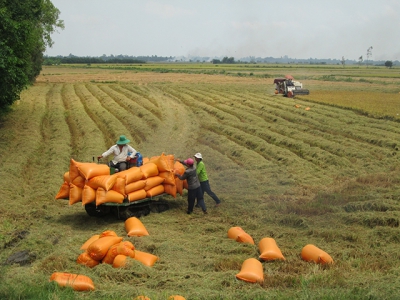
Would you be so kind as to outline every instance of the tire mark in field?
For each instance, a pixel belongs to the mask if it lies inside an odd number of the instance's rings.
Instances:
[[[153,93],[149,94],[149,89],[145,95],[146,96],[142,96],[144,93],[140,93],[141,91],[139,87],[134,90],[130,84],[130,86],[124,85],[120,85],[116,86],[109,86],[113,89],[118,93],[122,94],[133,102],[138,104],[141,108],[145,109],[154,115],[158,119],[162,122],[162,112],[159,104],[156,99],[154,99]],[[145,88],[148,89],[148,87]]]
[[[65,116],[70,131],[71,137],[70,141],[72,149],[71,150],[71,157],[78,161],[85,161],[95,153],[106,147],[95,138],[102,135],[101,131],[89,116],[88,116],[80,99],[75,92],[74,84],[65,84],[62,90],[62,100],[66,111]]]
[[[172,128],[173,131],[175,131],[173,137],[175,144],[176,140],[181,141],[178,149],[182,147],[186,149],[185,154],[190,149],[192,149],[191,152],[196,151],[197,152],[199,140],[192,139],[187,137],[194,136],[201,136],[197,132],[203,128],[202,122],[204,122],[204,118],[206,115],[201,112],[191,105],[185,98],[184,94],[169,86],[161,86],[156,87],[161,91],[165,97],[172,99],[177,110],[173,116],[175,124]],[[237,165],[237,161],[228,155],[227,157],[235,164]],[[221,154],[225,155],[224,150]]]
[[[152,114],[155,117],[160,121],[162,121],[162,112],[157,102],[153,98],[153,94],[152,97],[141,97],[140,95],[136,94],[130,90],[125,87],[121,86],[111,86],[110,88],[123,95],[133,103],[136,103],[140,108],[145,110]],[[149,99],[153,99],[150,102]]]
[[[180,98],[175,95],[168,92],[163,86],[153,85],[148,87],[151,92],[152,98],[163,113],[162,117],[163,123],[153,135],[148,139],[147,147],[149,147],[148,151],[151,152],[152,145],[161,145],[166,153],[170,153],[176,155],[187,155],[187,149],[194,149],[196,146],[195,141],[191,137],[196,135],[199,128],[197,116],[193,113],[192,108],[188,107],[182,102]]]
[[[110,145],[114,144],[115,137],[118,136],[118,133],[113,131],[112,128],[108,128],[107,124],[104,119],[100,117],[101,110],[98,106],[98,101],[94,100],[91,94],[89,96],[84,90],[85,87],[81,84],[77,85],[74,85],[75,94],[78,96],[81,102],[86,113],[95,124],[99,128],[102,133],[105,145]],[[97,106],[97,109],[94,109],[93,106]],[[92,105],[92,108],[89,107]]]
[[[138,144],[146,140],[146,136],[138,125],[138,121],[143,124],[142,126],[145,126],[145,123],[139,118],[134,123],[134,116],[130,115],[128,111],[124,107],[120,105],[121,101],[117,100],[118,96],[106,92],[106,87],[101,87],[98,85],[86,85],[87,90],[91,93],[93,97],[97,99],[102,107],[108,111],[116,119],[123,124],[137,144]],[[111,99],[114,103],[110,103]]]
[[[77,137],[79,136],[78,131],[71,115],[72,107],[71,109],[70,98],[69,100],[67,94],[66,89],[66,88],[65,84],[61,90],[61,96],[63,103],[64,109],[68,112],[65,117],[66,122],[68,126],[70,133],[70,144],[72,149],[71,153],[71,157],[76,157],[78,156],[77,152],[78,146],[78,139]]]
[[[111,98],[126,111],[130,113],[132,117],[140,119],[148,126],[149,126],[153,129],[155,129],[160,125],[161,117],[160,109],[154,106],[150,108],[145,104],[137,99],[133,99],[129,97],[129,92],[124,90],[118,86],[106,86],[98,85],[97,87],[101,90]]]

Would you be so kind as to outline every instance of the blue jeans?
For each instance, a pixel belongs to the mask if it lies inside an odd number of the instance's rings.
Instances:
[[[203,195],[204,197],[204,192],[206,192],[216,203],[217,204],[221,203],[220,199],[219,199],[215,193],[211,190],[210,185],[208,180],[201,182],[200,183]]]
[[[205,204],[203,196],[203,193],[200,186],[198,188],[194,189],[190,189],[189,188],[187,197],[188,196],[187,201],[188,199],[188,213],[192,213],[193,211],[194,206],[196,198],[197,198],[197,203],[202,209],[204,213],[207,210]]]

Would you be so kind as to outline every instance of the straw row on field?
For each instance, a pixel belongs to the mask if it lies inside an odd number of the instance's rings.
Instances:
[[[119,90],[130,93],[130,95],[134,95],[134,99],[141,105],[145,108],[152,112],[161,119],[161,115],[158,111],[154,110],[154,107],[159,107],[159,103],[158,102],[154,97],[154,92],[149,90],[148,86],[132,84],[127,85],[126,84],[118,86],[113,86],[119,88]]]
[[[282,98],[269,99],[253,97],[249,99],[243,99],[232,104],[232,95],[227,92],[221,92],[213,90],[201,90],[189,87],[184,89],[171,89],[165,90],[182,100],[187,106],[197,111],[206,112],[208,122],[203,127],[227,137],[244,147],[252,149],[268,159],[283,160],[290,165],[294,164],[292,155],[286,153],[283,158],[277,153],[282,153],[283,149],[287,149],[302,159],[310,162],[323,169],[340,166],[343,172],[346,168],[348,173],[354,173],[354,165],[356,161],[359,169],[369,170],[371,166],[369,162],[376,158],[381,160],[386,158],[391,159],[393,155],[394,139],[397,135],[391,132],[386,132],[386,137],[391,138],[376,142],[377,136],[382,137],[381,129],[375,129],[370,132],[362,131],[363,126],[353,121],[356,134],[348,128],[351,124],[347,122],[350,116],[345,116],[344,122],[335,116],[336,112],[334,108],[333,117],[329,117],[327,112],[321,116],[320,111],[328,110],[333,108],[324,106],[309,112],[294,108],[293,104],[285,103],[292,100]],[[216,124],[210,121],[210,116],[215,120]],[[271,144],[276,146],[279,148],[271,148]],[[352,112],[344,111],[350,115]]]
[[[162,120],[162,113],[159,107],[158,102],[148,95],[148,93],[143,92],[143,93],[138,89],[131,89],[132,85],[123,85],[125,86],[117,85],[110,85],[109,87],[121,94],[122,94],[131,100],[131,101],[136,103],[148,111],[157,118],[157,119]]]
[[[111,144],[115,139],[115,137],[119,135],[121,130],[124,126],[112,116],[112,114],[103,107],[96,97],[91,94],[83,84],[75,84],[74,87],[76,95],[78,96],[81,102],[86,113],[101,131],[107,144]]]
[[[65,114],[65,121],[67,122],[71,136],[70,141],[72,149],[68,162],[71,156],[80,161],[85,161],[94,154],[98,152],[99,149],[104,149],[109,141],[110,137],[104,136],[102,144],[99,139],[92,137],[103,137],[103,134],[101,130],[97,125],[90,117],[87,113],[84,106],[85,104],[77,95],[73,84],[64,84],[62,92],[63,103],[66,111]]]
[[[132,98],[125,94],[119,91],[116,85],[107,86],[105,85],[99,85],[98,87],[119,105],[129,113],[134,118],[142,119],[142,122],[146,124],[153,129],[159,127],[161,119],[160,116],[160,111],[157,111],[157,113],[154,113],[155,109],[150,109],[147,107],[143,106],[143,102],[139,102],[137,98]],[[141,130],[138,128],[141,126],[138,126],[137,130]]]
[[[265,120],[256,116],[257,112],[253,110],[248,113],[243,109],[241,104],[237,104],[234,109],[229,106],[216,105],[217,109],[213,106],[206,106],[202,107],[205,111],[218,116],[218,108],[229,114],[225,116],[218,117],[229,123],[227,120],[229,115],[235,115],[239,118],[236,120],[232,119],[230,123],[234,126],[248,133],[256,135],[263,138],[270,143],[277,145],[281,147],[287,148],[299,156],[311,160],[315,153],[315,149],[311,155],[304,153],[304,151],[308,152],[308,147],[317,147],[323,151],[327,151],[326,156],[336,155],[343,156],[338,145],[330,141],[327,141],[311,134],[305,134],[303,131],[293,127],[289,129],[285,125],[281,125],[276,122],[276,118],[274,118],[273,126],[265,126]],[[335,162],[328,158],[329,163],[338,164],[337,157]],[[339,164],[345,165],[349,161],[345,161]],[[321,165],[320,157],[316,163]],[[239,120],[246,120],[243,122],[236,122]],[[324,148],[324,143],[328,145]],[[247,122],[251,122],[251,124],[247,124]],[[318,140],[322,140],[319,144]],[[205,101],[203,97],[203,104]],[[333,152],[331,148],[335,149]]]
[[[145,140],[146,138],[144,131],[143,131],[146,126],[149,126],[148,122],[152,122],[154,119],[149,120],[148,118],[144,117],[142,118],[137,115],[137,111],[139,107],[132,107],[133,103],[124,97],[117,94],[106,86],[98,85],[89,85],[88,90],[96,97],[103,107],[107,109],[113,117],[121,123],[126,128],[123,132],[131,132],[131,135],[137,144],[138,143]],[[155,127],[157,125],[153,124],[151,125]],[[115,135],[118,136],[119,134]]]
[[[314,105],[313,108],[318,108],[317,114],[309,112],[308,113],[301,109],[297,110],[293,108],[293,101],[288,99],[278,102],[277,98],[265,97],[259,98],[259,95],[251,95],[251,99],[247,100],[243,103],[243,107],[246,106],[254,107],[254,103],[259,104],[256,111],[251,110],[252,115],[265,110],[265,104],[268,104],[269,108],[274,107],[278,110],[267,110],[273,114],[264,116],[262,117],[270,117],[271,120],[276,121],[275,116],[279,116],[297,126],[306,123],[308,126],[313,125],[315,130],[319,130],[323,126],[321,132],[331,132],[340,137],[340,143],[342,137],[346,138],[347,134],[351,138],[361,140],[373,145],[389,148],[391,155],[393,149],[397,147],[397,137],[400,132],[398,128],[393,124],[389,124],[380,120],[371,120],[371,118],[358,118],[358,122],[354,122],[355,116],[353,112],[341,109],[337,109],[324,105]],[[372,123],[374,130],[366,133],[364,128]],[[310,103],[305,103],[302,107],[306,107]],[[365,123],[359,122],[364,120]],[[237,105],[241,105],[240,101]]]

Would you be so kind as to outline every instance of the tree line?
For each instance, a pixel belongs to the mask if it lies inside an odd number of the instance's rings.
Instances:
[[[156,62],[164,62],[173,60],[173,56],[167,57],[159,56],[155,55],[151,56],[137,56],[119,55],[115,56],[111,54],[112,55],[107,56],[105,54],[99,57],[97,56],[78,56],[71,54],[67,56],[45,56],[43,64],[46,65],[71,64],[100,64],[109,63],[130,64],[145,63],[149,61]]]

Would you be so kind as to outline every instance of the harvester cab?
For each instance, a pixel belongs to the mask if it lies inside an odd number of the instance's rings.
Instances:
[[[310,94],[308,89],[303,89],[303,85],[300,81],[295,81],[293,77],[290,75],[286,75],[285,78],[278,78],[274,79],[275,89],[275,94],[282,94],[287,97],[292,98],[296,96],[297,95],[306,95]]]

